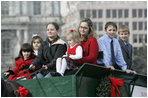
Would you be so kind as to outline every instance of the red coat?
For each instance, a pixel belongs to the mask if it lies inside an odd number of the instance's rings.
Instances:
[[[81,64],[86,63],[97,64],[97,60],[99,48],[98,45],[96,38],[92,37],[91,37],[86,41],[81,41],[81,45],[83,50],[83,58],[77,61]]]
[[[23,60],[23,58],[22,58],[21,57],[15,60],[15,66],[17,67],[12,70],[14,72],[14,75],[11,75],[9,76],[10,79],[9,80],[14,80],[17,79],[18,77],[23,77],[23,76],[29,75],[30,73],[29,70],[26,71],[22,73],[20,73],[20,72],[22,72],[22,71],[26,70],[35,58],[31,58],[30,57],[25,60]],[[26,79],[32,79],[32,76],[27,77]],[[22,67],[27,67],[27,68],[24,68],[24,69],[20,70]],[[10,77],[13,77],[13,78],[10,78]],[[18,74],[19,72],[20,74]],[[17,76],[16,74],[18,74]],[[14,76],[15,74],[16,76]],[[27,66],[28,66],[28,67]],[[14,76],[14,77],[13,76]]]

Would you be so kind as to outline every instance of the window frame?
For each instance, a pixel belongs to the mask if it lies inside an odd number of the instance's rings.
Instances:
[[[2,1],[1,4],[1,15],[9,15],[9,1]]]
[[[85,10],[82,9],[80,10],[80,18],[84,18],[85,17]],[[82,16],[84,16],[82,17]],[[82,15],[83,14],[83,15]]]
[[[137,11],[138,10],[134,9],[132,11],[132,16],[133,18],[137,17]]]
[[[33,15],[41,15],[41,1],[33,1]],[[38,6],[38,4],[39,4],[39,5]]]

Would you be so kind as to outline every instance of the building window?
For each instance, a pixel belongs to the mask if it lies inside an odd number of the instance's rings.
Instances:
[[[138,22],[139,27],[138,25],[139,29],[139,30],[143,30],[143,22]]]
[[[4,15],[9,15],[9,1],[2,1],[1,4],[1,14]]]
[[[143,39],[143,35],[141,33],[139,36],[139,43],[142,43]]]
[[[140,9],[138,11],[138,17],[142,17],[143,11],[144,10]]]
[[[9,55],[10,53],[10,39],[2,39],[2,55]]]
[[[122,9],[119,9],[118,12],[118,17],[121,18],[122,18]]]
[[[106,18],[110,18],[111,14],[109,9],[107,9],[106,12]]]
[[[93,19],[94,18],[96,18],[96,10],[92,10]]]
[[[137,30],[137,22],[133,22],[133,30]]]
[[[102,10],[98,10],[98,18],[102,18],[103,14]]]
[[[20,5],[19,11],[20,9],[20,15],[24,14],[23,13],[22,6],[23,8],[22,1],[19,1],[19,7]]]
[[[133,8],[132,13],[133,18],[136,17],[137,17],[137,12],[135,8],[134,10]]]
[[[124,23],[126,24],[124,25],[129,26],[129,23],[127,22]]]
[[[147,22],[145,22],[145,28],[143,29],[147,30]]]
[[[85,17],[84,14],[85,16],[84,10],[80,10],[80,18],[84,18]]]
[[[147,34],[145,34],[145,43],[147,43]]]
[[[144,9],[144,16],[146,19],[147,15],[147,9]]]
[[[98,25],[98,31],[102,31],[103,29],[103,22],[99,22]]]
[[[112,17],[115,18],[116,18],[117,12],[116,14],[116,9],[113,9],[112,12]]]
[[[137,34],[133,34],[133,43],[137,43]]]
[[[124,17],[127,18],[128,18],[129,15],[128,10],[129,9],[125,9],[124,12]]]
[[[86,10],[86,17],[89,18],[90,18],[90,10]]]
[[[98,23],[94,22],[94,30],[97,30],[97,24]]]
[[[119,22],[119,26],[123,25],[123,23],[121,22]]]
[[[41,2],[39,1],[33,1],[33,7],[34,11],[33,9],[34,15],[40,15],[41,13]]]

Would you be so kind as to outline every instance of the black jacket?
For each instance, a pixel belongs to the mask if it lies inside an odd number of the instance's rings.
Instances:
[[[129,53],[127,52],[126,47],[124,43],[120,38],[119,41],[121,48],[124,59],[127,65],[127,69],[132,69],[132,46],[129,42],[128,44],[128,47]]]
[[[49,40],[47,37],[46,41],[43,42],[40,47],[38,53],[38,55],[32,63],[33,64],[37,67],[37,66],[45,64],[43,65],[47,65],[50,70],[55,70],[56,68],[56,59],[63,56],[66,52],[67,48],[66,43],[62,40],[60,38],[56,39],[58,40],[56,41],[50,45]]]

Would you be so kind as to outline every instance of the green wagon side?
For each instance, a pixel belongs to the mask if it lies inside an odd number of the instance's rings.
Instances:
[[[87,64],[83,64],[81,68],[75,73],[77,74],[61,77],[56,77],[39,79],[21,80],[17,82],[25,87],[31,92],[34,97],[95,97],[96,95],[96,89],[98,86],[102,78],[111,75],[116,78],[122,78],[124,83],[124,85],[123,86],[119,88],[121,95],[127,97],[132,95],[133,89],[135,85],[147,88],[147,76],[138,74],[135,75],[127,74],[126,73],[119,70],[117,70],[111,71],[103,67],[98,65],[89,64],[85,63]]]

